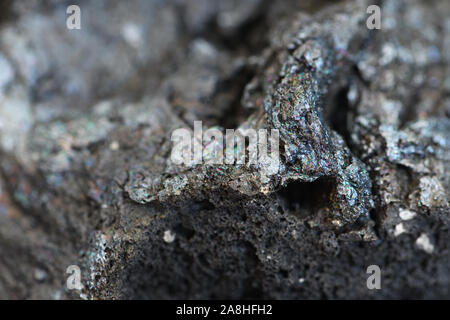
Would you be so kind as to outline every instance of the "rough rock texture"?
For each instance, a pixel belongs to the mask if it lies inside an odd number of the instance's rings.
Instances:
[[[65,8],[75,1],[5,2],[0,23],[0,298],[125,298],[271,298],[310,299],[329,298],[450,298],[450,220],[449,197],[450,141],[449,2],[381,0],[382,30],[369,30],[366,25],[368,1],[229,1],[193,0],[78,1],[82,11],[82,30],[67,30]],[[192,131],[196,120],[202,120],[204,129],[279,129],[280,153],[279,171],[273,172],[273,161],[257,161],[253,164],[222,164],[178,165],[173,163],[171,133],[180,127]],[[83,290],[66,289],[67,266],[78,265],[82,273]],[[382,270],[382,290],[367,290],[367,266],[377,264]],[[203,146],[206,151],[220,143],[214,141]]]

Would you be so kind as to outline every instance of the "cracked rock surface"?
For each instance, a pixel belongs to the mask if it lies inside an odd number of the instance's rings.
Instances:
[[[82,30],[68,30],[65,24],[67,1],[5,2],[0,19],[0,298],[21,299],[176,299],[273,298],[277,299],[450,298],[450,174],[450,77],[449,2],[381,0],[382,29],[370,31],[366,26],[368,1],[242,1],[192,0],[77,1],[82,11]],[[209,152],[203,153],[204,164],[176,164],[171,157],[171,133],[182,127],[194,134],[194,121],[202,121],[203,129],[278,130],[280,158],[275,172],[273,162],[259,159],[251,164],[213,164]],[[71,265],[80,266],[82,290],[68,290],[66,268]],[[381,268],[382,290],[368,290],[366,283],[370,264]],[[204,151],[221,145],[216,140],[202,146]]]

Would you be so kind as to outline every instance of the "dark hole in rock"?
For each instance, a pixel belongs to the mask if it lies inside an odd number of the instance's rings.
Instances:
[[[289,271],[287,270],[281,269],[279,272],[282,278],[288,278],[289,276]]]
[[[192,210],[196,211],[205,210],[207,211],[216,209],[215,208],[215,205],[209,201],[210,200],[204,199],[206,200],[196,201],[192,204],[191,205]]]
[[[335,187],[333,179],[327,178],[320,178],[313,182],[305,182],[295,181],[291,182],[284,188],[277,192],[278,199],[284,211],[294,215],[300,218],[305,218],[317,213],[318,210],[328,207],[330,203],[330,197]]]
[[[236,73],[236,74],[232,79],[228,79],[219,84],[218,94],[214,97],[215,101],[228,101],[227,106],[224,111],[222,116],[218,120],[218,125],[224,128],[229,129],[237,128],[242,121],[249,115],[249,111],[244,109],[241,102],[246,85],[254,76],[254,72],[248,68],[244,67]],[[212,105],[217,105],[217,102],[213,102]]]
[[[349,89],[348,87],[343,87],[331,94],[329,103],[327,104],[327,108],[325,112],[325,116],[328,123],[330,127],[341,135],[349,145],[350,138],[349,125],[350,125],[348,117],[349,117],[350,107],[347,97]]]
[[[174,230],[177,235],[189,240],[195,235],[195,231],[192,228],[184,226],[185,225],[179,224],[174,228]]]

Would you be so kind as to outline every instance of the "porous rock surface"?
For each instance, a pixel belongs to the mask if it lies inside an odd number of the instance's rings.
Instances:
[[[368,1],[178,1],[78,1],[82,14],[82,30],[68,30],[65,25],[67,1],[5,2],[0,26],[0,298],[108,299],[235,298],[317,299],[382,298],[450,298],[449,170],[450,153],[449,2],[381,0],[382,29],[370,31],[366,26]],[[193,131],[193,121],[202,121],[204,129],[278,129],[281,138],[279,171],[270,170],[273,163],[176,165],[171,158],[171,133],[180,127]],[[72,264],[80,267],[83,289],[68,290],[66,268]],[[366,285],[369,265],[378,265],[382,273],[382,289],[370,291]]]

